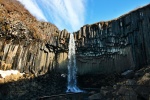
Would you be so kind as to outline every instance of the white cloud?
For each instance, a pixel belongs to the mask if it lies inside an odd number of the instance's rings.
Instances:
[[[36,2],[34,1],[36,0],[19,0],[17,1],[21,2],[28,11],[39,20],[42,20],[47,21],[47,20],[43,14],[43,13],[39,7],[38,6]]]
[[[46,20],[52,22],[54,24],[61,30],[65,28],[70,32],[76,31],[79,30],[80,27],[84,25],[85,8],[86,4],[86,0],[17,0],[19,1],[23,4],[24,4],[27,9],[35,16],[39,19],[42,19],[46,21]]]

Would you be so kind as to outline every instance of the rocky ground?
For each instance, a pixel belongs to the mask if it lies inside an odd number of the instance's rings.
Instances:
[[[126,74],[121,74],[101,75],[94,75],[78,76],[78,86],[86,92],[86,98],[88,98],[88,100],[149,100],[150,90],[150,66],[134,71],[127,71]],[[67,86],[66,88],[67,82],[67,77],[62,77],[61,74],[55,71],[51,71],[44,75],[42,75],[38,77],[36,77],[33,75],[24,74],[22,77],[20,77],[18,81],[7,78],[8,80],[10,79],[11,81],[6,81],[5,84],[0,83],[0,99],[5,100],[35,100],[41,97],[46,96],[56,95],[60,94],[65,93]]]
[[[99,81],[101,83],[99,91],[92,91],[88,92],[91,93],[88,98],[90,99],[88,100],[149,100],[150,98],[150,66],[147,67],[145,67],[139,70],[133,71],[126,71],[128,72],[124,75],[125,74],[120,74],[120,76],[116,75],[119,77],[115,77],[112,79],[107,79],[107,76]],[[104,82],[107,84],[103,84],[103,83],[104,80],[108,80]],[[108,77],[113,77],[112,75]],[[115,79],[117,78],[118,80]],[[112,80],[112,84],[111,82]]]
[[[56,94],[65,93],[66,87],[66,82],[67,82],[66,78],[61,77],[61,74],[56,72],[51,72],[44,75],[37,77],[31,76],[33,75],[28,75],[26,74],[17,81],[13,81],[8,83],[2,84],[0,84],[0,100],[35,100],[39,98],[40,97],[44,96],[48,96]]]

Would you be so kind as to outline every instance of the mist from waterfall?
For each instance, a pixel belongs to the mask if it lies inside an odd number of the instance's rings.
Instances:
[[[77,86],[77,81],[76,77],[77,69],[76,64],[75,49],[75,43],[73,34],[70,34],[69,47],[68,60],[69,58],[68,69],[68,82],[67,91],[65,92],[82,92]]]

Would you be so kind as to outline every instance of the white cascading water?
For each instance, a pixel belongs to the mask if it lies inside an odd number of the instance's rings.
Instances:
[[[67,91],[65,92],[82,92],[77,86],[76,74],[77,72],[76,62],[75,51],[75,43],[73,34],[70,34],[69,47],[69,52],[68,57],[69,61],[68,66],[68,82]]]

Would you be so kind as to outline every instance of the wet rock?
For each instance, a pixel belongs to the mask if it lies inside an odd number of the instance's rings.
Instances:
[[[102,95],[99,93],[92,95],[87,98],[90,100],[104,100]]]
[[[96,94],[96,91],[90,91],[89,94],[91,95]]]
[[[129,79],[133,78],[134,74],[134,71],[132,70],[128,70],[124,72],[121,74],[121,75],[126,78]]]

